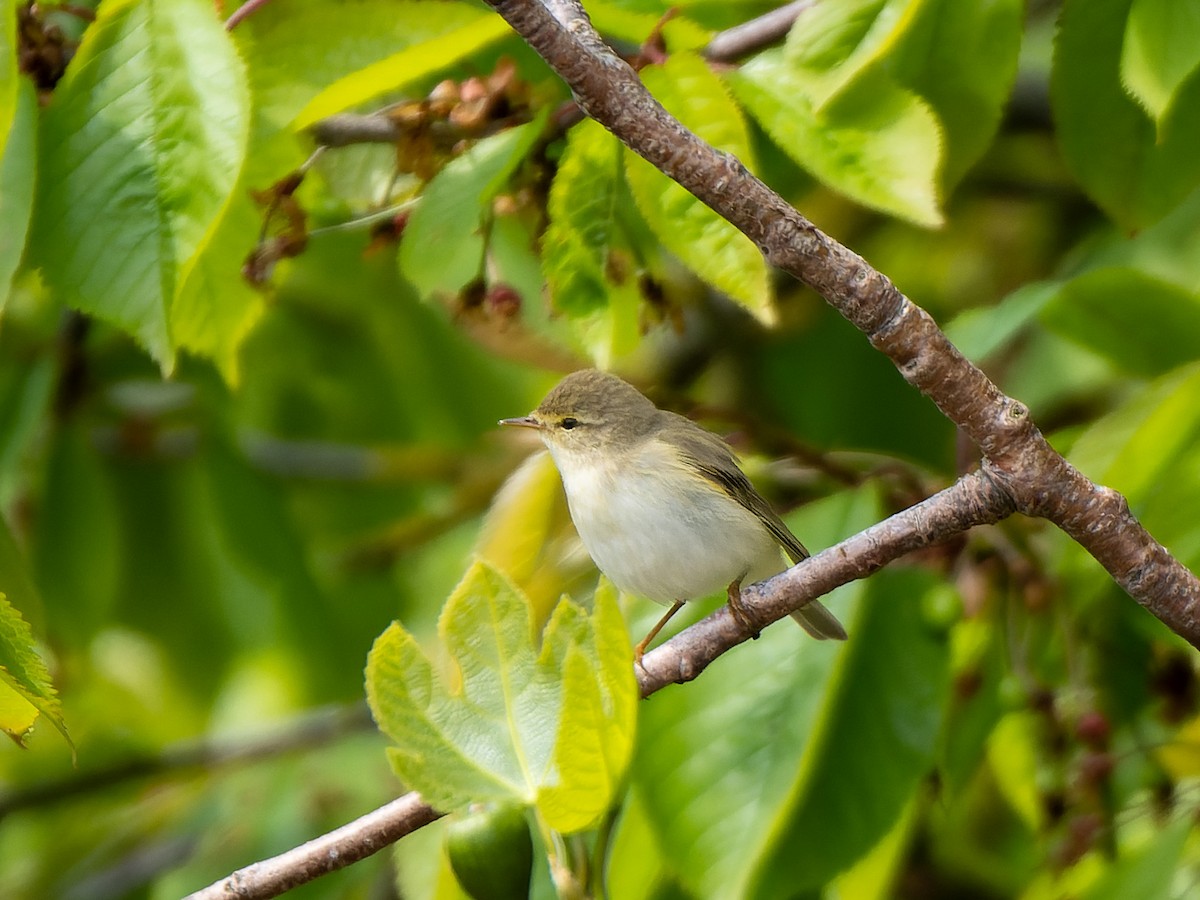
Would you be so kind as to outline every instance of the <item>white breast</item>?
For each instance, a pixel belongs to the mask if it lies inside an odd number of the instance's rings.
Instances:
[[[669,462],[657,457],[652,446],[619,466],[599,462],[595,457],[551,448],[564,483],[572,518],[583,542],[599,569],[622,590],[661,602],[703,597],[723,590],[734,579],[759,580],[784,569],[779,545],[756,517],[723,493],[714,492],[707,483],[697,480],[693,487],[667,492],[653,472],[662,472]]]

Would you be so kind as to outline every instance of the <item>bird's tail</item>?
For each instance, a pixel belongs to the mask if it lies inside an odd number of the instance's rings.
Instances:
[[[837,618],[824,605],[816,600],[791,613],[792,618],[811,636],[819,640],[831,639],[836,640],[847,640],[847,633]]]

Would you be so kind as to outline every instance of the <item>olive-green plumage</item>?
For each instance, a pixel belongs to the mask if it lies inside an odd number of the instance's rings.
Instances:
[[[660,410],[635,388],[614,375],[586,369],[565,377],[530,415],[501,423],[537,428],[561,475],[573,520],[583,542],[599,568],[622,590],[675,606],[638,648],[639,652],[683,601],[728,588],[732,604],[736,602],[743,580],[758,581],[784,569],[780,548],[795,562],[810,555],[742,472],[730,447],[722,439],[674,412]],[[815,638],[845,639],[845,630],[822,604],[814,601],[792,615]]]

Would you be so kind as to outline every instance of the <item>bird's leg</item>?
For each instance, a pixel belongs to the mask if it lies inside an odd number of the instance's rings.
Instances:
[[[746,629],[752,631],[752,639],[757,639],[760,633],[751,617],[743,605],[741,599],[741,592],[740,588],[741,582],[746,576],[747,572],[743,572],[740,576],[730,583],[727,589],[728,601],[728,606],[733,617]]]
[[[634,648],[635,663],[640,665],[643,656],[646,649],[653,640],[667,623],[684,605],[684,601],[677,599],[666,613],[638,644]]]

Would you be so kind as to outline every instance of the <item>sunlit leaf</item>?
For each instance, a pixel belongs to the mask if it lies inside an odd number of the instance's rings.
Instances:
[[[449,29],[437,36],[406,48],[386,58],[341,78],[324,89],[301,110],[294,123],[294,128],[303,129],[330,115],[364,103],[386,92],[395,90],[456,63],[501,38],[511,34],[508,24],[500,17],[490,13],[481,13],[477,18]],[[436,3],[415,4],[411,7],[425,7],[427,16],[442,16],[444,4]]]
[[[243,63],[208,3],[197,0],[154,2],[114,1],[101,6],[44,116],[39,191],[32,247],[48,281],[75,306],[132,332],[167,371],[173,366],[176,348],[170,314],[186,265],[210,238],[213,225],[228,201],[243,162],[249,126],[249,102]]]
[[[788,60],[791,66],[806,73],[807,96],[818,109],[834,98],[867,68],[881,59],[901,38],[926,0],[848,0],[840,3],[818,3],[803,11],[789,33],[786,46]]]
[[[52,685],[48,670],[34,648],[33,635],[28,625],[4,594],[0,592],[0,729],[20,743],[40,712],[70,741],[62,715],[61,704]]]
[[[766,263],[752,242],[682,187],[669,179],[647,161],[628,153],[625,173],[639,210],[663,245],[707,282],[732,297],[765,322],[773,321],[774,315]],[[664,64],[647,67],[641,73],[644,83],[660,102],[685,125],[710,144],[736,156],[751,170],[755,168],[744,119],[720,80],[709,69],[706,63],[693,53],[673,54]]]
[[[623,231],[623,223],[628,221],[629,196],[623,185],[623,151],[619,142],[598,124],[589,119],[572,128],[547,200],[548,225],[542,240],[543,271],[554,307],[570,318],[598,366],[608,368],[614,359],[632,350],[640,340],[637,315],[640,299],[630,238]]]
[[[1133,0],[1125,30],[1120,67],[1122,82],[1149,113],[1157,125],[1161,126],[1172,103],[1179,93],[1183,84],[1200,66],[1200,2],[1196,0]]]
[[[368,698],[377,723],[396,745],[388,751],[395,769],[407,785],[418,790],[433,806],[450,812],[474,802],[516,803],[533,806],[549,828],[567,833],[593,824],[612,802],[630,755],[636,693],[629,642],[611,596],[599,596],[591,617],[564,598],[547,626],[540,650],[535,643],[528,603],[507,580],[482,564],[474,564],[450,598],[439,621],[439,633],[455,663],[456,676],[448,683],[438,676],[412,637],[395,623],[376,641],[367,665]]]
[[[770,51],[760,54],[728,78],[739,97],[779,147],[821,181],[861,203],[927,226],[941,223],[936,183],[941,147],[939,124],[930,109],[917,95],[882,76],[860,80],[835,102],[818,112],[806,95],[807,83],[781,51]]]

